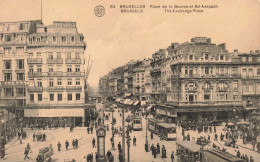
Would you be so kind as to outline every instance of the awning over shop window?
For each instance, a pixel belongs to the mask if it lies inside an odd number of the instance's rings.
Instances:
[[[148,111],[154,106],[148,106],[146,110]]]
[[[80,109],[78,108],[76,109],[24,109],[24,117],[80,117],[84,116],[84,109]]]
[[[141,101],[135,101],[133,105],[135,106]]]

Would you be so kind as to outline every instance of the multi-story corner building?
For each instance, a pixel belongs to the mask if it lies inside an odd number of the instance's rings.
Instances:
[[[8,111],[3,111],[5,119],[5,128],[7,128],[4,132],[8,138],[13,136],[15,134],[17,128],[15,127],[22,125],[20,118],[23,116],[23,112],[20,108],[26,105],[26,96],[27,94],[26,89],[28,81],[28,77],[27,73],[28,71],[27,66],[27,41],[28,35],[34,33],[36,29],[36,24],[42,21],[20,21],[18,22],[8,22],[0,23],[0,85],[0,107],[5,109]],[[16,122],[10,118],[9,118],[13,113],[12,118],[14,118],[16,114],[18,117]]]
[[[108,79],[107,80],[108,76],[109,75],[107,75],[103,76],[103,77],[99,79],[99,92],[100,96],[105,98],[106,97],[107,97],[109,92]]]
[[[210,38],[202,37],[192,38],[190,43],[178,44],[174,44],[171,48],[170,52],[173,60],[172,67],[173,76],[172,77],[172,87],[173,97],[169,105],[173,106],[171,111],[175,111],[178,113],[178,117],[185,119],[194,119],[199,121],[204,120],[229,119],[234,115],[234,112],[242,109],[242,104],[241,91],[239,91],[239,87],[241,87],[240,75],[239,74],[238,67],[232,67],[232,56],[226,49],[226,45],[224,44],[217,45],[212,43]]]
[[[26,105],[26,86],[28,82],[28,78],[27,71],[28,73],[27,64],[27,54],[28,56],[27,42],[28,36],[36,31],[36,24],[42,21],[20,21],[18,22],[12,22],[0,23],[0,64],[1,62],[0,71],[0,98],[4,105],[6,101],[10,101],[10,103],[15,103],[15,106],[22,106]]]
[[[53,22],[52,25],[46,26],[40,21],[31,21],[0,23],[0,30],[1,34],[0,45],[0,62],[2,63],[0,76],[1,84],[1,99],[14,99],[18,103],[15,105],[25,106],[20,109],[23,113],[25,124],[36,124],[38,117],[44,125],[49,124],[53,125],[65,120],[67,124],[72,123],[78,125],[84,123],[85,119],[84,115],[85,99],[85,70],[84,66],[85,62],[85,57],[84,53],[86,46],[83,35],[78,33],[75,22]]]
[[[85,55],[84,53],[86,46],[83,35],[78,33],[75,22],[62,22],[54,21],[52,25],[46,26],[41,23],[36,24],[36,32],[29,35],[27,49],[28,53],[27,65],[28,63],[28,84],[27,105],[28,109],[25,109],[25,116],[32,117],[38,112],[35,108],[39,109],[44,116],[57,117],[67,117],[68,122],[73,116],[74,124],[78,125],[84,122],[84,113],[85,93],[84,89],[85,85],[85,70],[84,66],[85,62]],[[50,110],[46,110],[47,107]]]

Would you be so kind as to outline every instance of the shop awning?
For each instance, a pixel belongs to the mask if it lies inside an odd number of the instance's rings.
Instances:
[[[141,101],[135,101],[133,105],[135,106]]]
[[[146,110],[149,111],[153,106],[152,107],[151,105],[147,107]]]
[[[74,108],[76,109],[24,109],[24,117],[83,117],[84,115],[84,109]]]

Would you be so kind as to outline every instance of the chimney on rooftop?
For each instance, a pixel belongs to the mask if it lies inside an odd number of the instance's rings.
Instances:
[[[226,43],[221,43],[223,44],[221,44],[217,45],[225,50],[226,50]]]
[[[236,53],[238,53],[238,50],[236,49],[233,51]]]
[[[211,38],[208,38],[207,40],[207,44],[211,44]]]

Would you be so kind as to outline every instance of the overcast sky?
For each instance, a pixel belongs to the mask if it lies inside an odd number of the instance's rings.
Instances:
[[[161,0],[66,0],[43,0],[43,23],[48,26],[54,21],[73,21],[77,22],[78,31],[84,34],[87,45],[86,55],[90,55],[94,62],[89,78],[89,84],[96,86],[100,77],[106,74],[111,70],[126,63],[132,59],[141,59],[151,57],[152,54],[162,48],[167,48],[173,42],[181,42],[190,41],[191,37],[200,36],[211,37],[213,43],[219,44],[222,43],[227,43],[227,49],[230,51],[237,49],[242,52],[260,49],[260,0]],[[0,22],[28,20],[35,20],[40,19],[40,0],[0,0]],[[164,9],[150,9],[151,4],[172,5],[199,5],[218,4],[218,9],[205,10],[203,14],[199,13],[193,13],[189,14],[185,13],[164,13]],[[120,14],[119,4],[140,4],[142,5],[147,4],[143,14]],[[93,8],[97,5],[103,5],[107,11],[103,17],[95,17]],[[112,4],[116,5],[116,9],[109,9]]]

